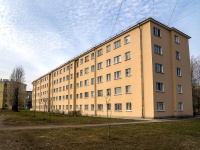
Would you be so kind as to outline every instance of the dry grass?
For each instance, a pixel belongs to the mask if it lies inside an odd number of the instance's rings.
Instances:
[[[131,125],[111,126],[111,137],[108,141],[107,134],[107,127],[93,127],[75,128],[57,129],[35,130],[28,130],[6,131],[1,131],[0,142],[0,149],[9,150],[16,149],[14,150],[29,149],[44,149],[53,150],[58,149],[62,150],[73,149],[78,149],[82,150],[91,149],[107,149],[112,150],[116,149],[145,150],[170,149],[179,150],[193,150],[200,149],[200,129],[199,131],[200,124],[200,120],[187,120],[189,121],[166,122],[160,123],[138,124]]]

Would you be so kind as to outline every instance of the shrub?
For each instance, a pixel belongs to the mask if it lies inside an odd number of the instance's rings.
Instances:
[[[79,111],[70,111],[68,112],[68,116],[81,116],[82,114],[81,110],[77,110]]]

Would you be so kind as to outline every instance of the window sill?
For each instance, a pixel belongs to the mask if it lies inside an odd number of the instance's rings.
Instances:
[[[132,59],[130,58],[126,59],[123,61],[127,61]]]
[[[182,92],[178,92],[178,94],[184,94]]]
[[[127,94],[132,94],[132,92],[128,92],[130,93],[124,93]]]
[[[130,43],[130,41],[126,43],[123,44],[126,45]]]
[[[99,84],[104,83],[102,82],[98,83],[96,84]]]
[[[119,94],[114,94],[114,96],[123,95],[121,93]]]
[[[164,91],[160,91],[156,90],[156,92],[160,93],[164,93]]]
[[[105,67],[110,67],[112,65],[109,65]]]
[[[115,112],[122,112],[122,110],[115,110]]]
[[[121,47],[121,44],[120,46],[113,49],[114,50]]]
[[[132,110],[126,110],[126,112],[132,112]]]
[[[116,78],[118,79],[114,79],[114,80],[118,80],[123,78]]]
[[[114,63],[114,65],[116,65],[122,62],[117,62],[119,63]]]
[[[96,110],[99,111],[103,112],[103,110]]]
[[[165,110],[157,110],[157,112],[165,112]]]

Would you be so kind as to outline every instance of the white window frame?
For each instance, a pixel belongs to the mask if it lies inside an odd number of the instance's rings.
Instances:
[[[175,43],[179,43],[179,36],[175,35],[174,37],[175,39]]]
[[[100,48],[97,52],[97,56],[99,56],[103,55],[103,50],[101,49]]]
[[[161,37],[161,30],[159,28],[155,27],[153,27],[153,32],[155,36]]]
[[[98,90],[97,93],[98,95],[96,96],[101,97],[103,96],[103,90]]]
[[[97,107],[98,107],[98,111],[102,111],[103,109],[103,104],[98,104]]]
[[[163,65],[161,64],[155,63],[155,72],[158,73],[163,73]]]
[[[114,72],[114,79],[116,80],[121,78],[121,71],[118,71]]]
[[[131,75],[131,68],[127,68],[126,70],[125,68],[125,73],[126,77],[132,76]]]
[[[91,97],[94,97],[94,91],[91,91]]]
[[[106,66],[108,66],[106,67],[111,66],[111,59],[107,59],[106,62]]]
[[[126,44],[130,43],[130,35],[129,35],[125,37],[124,38],[124,44]]]
[[[84,98],[89,98],[89,92],[85,92],[84,94]]]
[[[117,55],[119,56],[114,57],[114,64],[117,64],[121,62],[121,55]]]
[[[110,74],[106,74],[106,81],[111,81],[111,74],[109,73]]]
[[[177,93],[181,94],[182,92],[182,85],[177,85]]]
[[[181,77],[181,68],[177,68],[177,76],[180,77]]]
[[[165,111],[165,107],[164,102],[157,102],[156,105],[157,111]]]
[[[164,83],[156,82],[156,91],[159,92],[164,92]]]
[[[115,103],[115,111],[122,111],[122,103]]]
[[[84,81],[84,86],[89,86],[89,79],[88,79]]]
[[[179,112],[183,111],[183,102],[178,102],[178,110]]]
[[[115,93],[113,94],[118,95],[122,94],[122,90],[121,87],[115,87],[114,90]]]
[[[102,83],[103,81],[103,76],[98,76],[97,79],[98,82],[96,83]]]
[[[111,48],[110,44],[106,46],[106,52],[110,52],[111,50]]]
[[[89,110],[89,108],[88,104],[85,104],[84,106],[84,110]]]
[[[161,46],[154,44],[154,53],[160,55],[162,55],[162,50]]]
[[[126,52],[125,55],[125,60],[127,60],[131,59],[130,51],[128,52]]]
[[[128,94],[132,93],[131,90],[131,85],[127,85],[126,87],[125,85],[125,87],[126,92],[125,90],[126,94]]]
[[[114,42],[114,49],[116,49],[120,47],[121,45],[121,40],[118,40]]]
[[[101,62],[97,64],[97,69],[99,70],[103,68],[103,63]]]
[[[180,60],[180,52],[176,51],[176,59],[179,60]]]
[[[132,103],[131,102],[127,102],[126,105],[126,111],[132,111]]]
[[[106,89],[106,96],[111,96],[111,89],[109,88],[110,89]]]

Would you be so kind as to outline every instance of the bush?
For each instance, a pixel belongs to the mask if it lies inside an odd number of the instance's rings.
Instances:
[[[81,116],[82,114],[81,110],[77,110],[79,111],[70,111],[68,112],[68,116]]]

